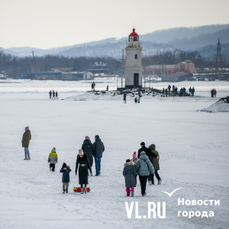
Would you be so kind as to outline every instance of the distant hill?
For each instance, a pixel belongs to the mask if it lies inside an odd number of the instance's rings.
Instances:
[[[197,50],[200,54],[202,56],[209,56],[213,57],[216,53],[216,49],[217,49],[216,45],[210,45],[202,47],[201,48]],[[222,57],[226,57],[228,61],[229,59],[229,43],[225,44],[221,44],[221,51]]]
[[[196,27],[191,27],[189,28],[185,27],[173,28],[165,30],[159,30],[148,34],[142,35],[140,37],[141,41],[147,41],[159,43],[167,43],[171,42],[175,40],[190,39],[197,37],[201,35],[205,35],[214,33],[218,33],[220,31],[224,30],[229,29],[229,24],[225,24],[227,25],[211,25]]]
[[[143,47],[143,55],[153,55],[161,51],[173,50],[178,49],[186,51],[200,51],[202,56],[215,55],[218,38],[220,38],[222,53],[229,58],[228,52],[229,34],[229,24],[225,25],[211,25],[196,27],[187,28],[185,27],[175,28],[164,30],[160,30],[140,36],[140,41]],[[125,47],[127,42],[127,37],[125,37],[120,39],[112,38],[87,43],[55,48],[46,50],[27,47],[4,49],[0,48],[3,52],[18,56],[31,56],[33,50],[36,56],[51,55],[61,55],[71,57],[78,57],[82,56],[91,57],[110,57],[120,59],[122,56],[122,51]]]

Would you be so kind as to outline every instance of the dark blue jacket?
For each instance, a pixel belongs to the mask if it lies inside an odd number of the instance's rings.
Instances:
[[[103,143],[100,138],[97,138],[93,144],[93,154],[95,158],[102,158],[102,153],[104,152],[105,148]]]
[[[69,183],[70,182],[70,178],[69,174],[71,171],[71,169],[67,167],[67,168],[65,171],[62,167],[60,171],[62,174],[63,172],[62,178],[62,182],[65,183]]]

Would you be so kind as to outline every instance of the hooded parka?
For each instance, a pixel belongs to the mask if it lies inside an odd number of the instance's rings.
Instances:
[[[149,176],[150,173],[153,174],[155,173],[154,168],[148,157],[143,150],[140,155],[139,159],[136,164],[135,167],[136,167],[136,171],[139,176]]]
[[[151,162],[152,163],[155,170],[159,170],[160,168],[159,163],[159,159],[157,159],[157,157],[150,156],[150,158],[149,158]],[[151,144],[148,148],[155,154],[159,157],[159,155],[158,151],[155,150],[156,147],[155,144]]]
[[[48,161],[50,164],[54,164],[58,162],[58,157],[56,152],[55,147],[54,147],[49,155]]]
[[[136,178],[137,174],[136,172],[135,163],[133,162],[127,162],[124,164],[123,175],[125,178],[125,182],[126,188],[135,187],[136,187]]]

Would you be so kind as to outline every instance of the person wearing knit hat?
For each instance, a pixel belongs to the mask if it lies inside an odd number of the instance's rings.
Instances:
[[[69,173],[71,172],[70,166],[66,166],[68,165],[64,162],[61,169],[60,168],[60,172],[64,175],[62,175],[63,189],[63,195],[65,192],[68,193],[68,190],[70,179]]]
[[[131,161],[134,162],[135,165],[138,159],[137,156],[137,153],[135,151],[133,154],[133,159],[132,157]]]
[[[30,160],[30,156],[29,147],[28,149],[31,138],[31,133],[28,126],[26,128],[25,126],[25,131],[22,138],[22,147],[24,147],[24,150],[25,156],[24,160]]]
[[[76,160],[75,175],[77,175],[78,168],[79,170],[79,183],[81,186],[81,194],[85,193],[86,195],[86,189],[88,182],[88,169],[92,174],[91,168],[90,168],[87,156],[83,151],[84,150],[80,149],[78,151],[78,155]]]
[[[135,165],[136,164],[138,160],[137,155],[136,151],[135,153],[134,151],[133,156],[131,160],[131,163],[132,161]],[[136,176],[136,186],[137,184],[137,174]]]

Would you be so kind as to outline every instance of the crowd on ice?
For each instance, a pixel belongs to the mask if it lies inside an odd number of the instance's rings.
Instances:
[[[137,175],[139,178],[141,189],[141,195],[144,196],[146,195],[146,187],[147,179],[149,184],[154,184],[154,173],[158,181],[159,186],[162,181],[158,173],[159,168],[159,154],[156,150],[155,144],[151,144],[147,149],[144,142],[140,142],[141,147],[138,151],[138,155],[135,151],[131,159],[127,159],[125,165],[124,163],[123,176],[125,177],[126,195],[133,197],[134,195],[134,189],[137,183]],[[100,135],[95,135],[95,141],[93,144],[88,136],[86,136],[81,148],[78,150],[78,154],[76,159],[75,174],[76,176],[78,172],[81,195],[87,192],[87,188],[89,173],[92,177],[93,156],[95,163],[95,169],[96,173],[95,176],[100,176],[101,168],[101,160],[105,147],[99,136]],[[68,193],[68,189],[70,180],[70,176],[69,175],[71,171],[70,167],[64,162],[60,171],[62,173],[63,193]],[[23,135],[22,140],[22,147],[24,147],[25,156],[24,160],[30,160],[29,144],[31,139],[31,133],[29,127],[27,126]],[[48,159],[50,171],[55,171],[55,165],[58,161],[58,156],[54,147],[49,155]]]
[[[49,98],[52,99],[58,99],[58,92],[56,91],[55,93],[54,89],[52,92],[50,89],[49,94]]]

